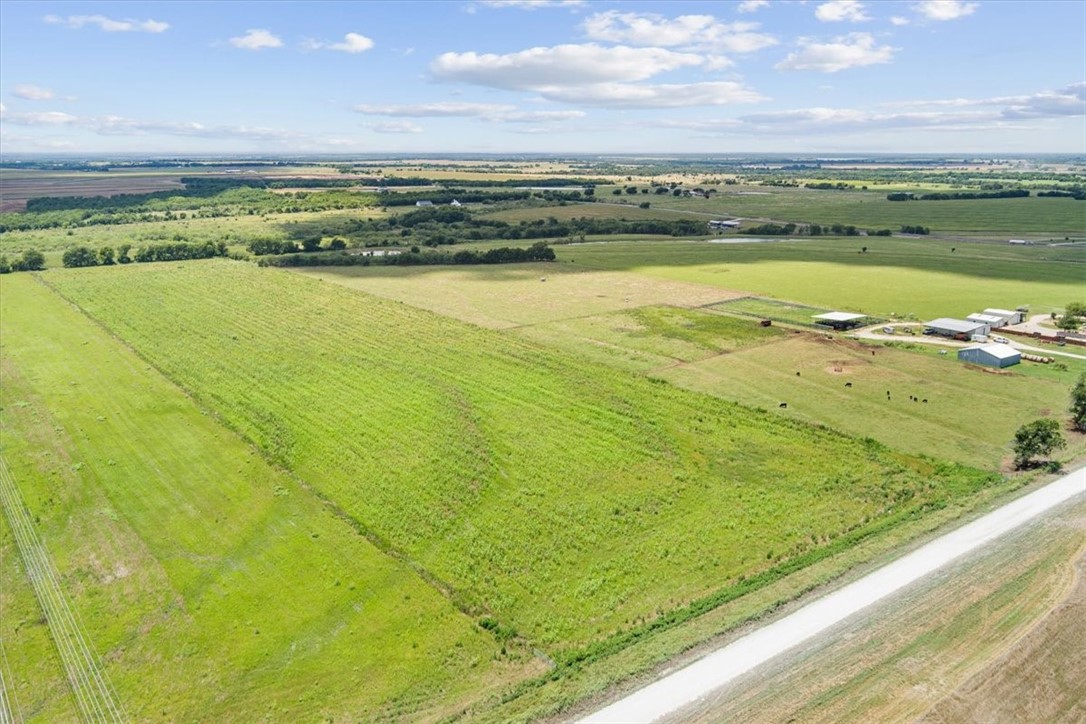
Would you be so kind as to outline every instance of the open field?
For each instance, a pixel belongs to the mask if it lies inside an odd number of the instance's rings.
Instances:
[[[335,282],[349,288],[405,303],[482,326],[497,329],[592,315],[662,303],[685,306],[697,306],[730,299],[733,295],[725,291],[704,286],[654,278],[625,272],[597,271],[568,265],[511,264],[499,266],[478,266],[461,268],[407,267],[323,267],[299,269],[294,273]]]
[[[289,719],[304,715],[433,718],[452,713],[492,686],[524,675],[540,664],[499,656],[500,643],[458,611],[408,565],[382,552],[301,483],[273,467],[132,353],[31,276],[4,278],[3,449],[21,492],[59,572],[63,584],[130,717],[223,720],[261,716]],[[40,691],[49,711],[60,712],[64,697],[47,696],[55,680],[36,657],[42,631],[22,614],[16,636],[5,638],[5,652],[21,687]],[[27,610],[26,594],[16,594],[11,605]]]
[[[686,722],[739,721],[867,722],[1078,721],[1083,715],[1086,693],[1075,673],[1083,655],[1082,585],[1074,581],[1083,559],[1085,506],[1079,502],[939,573],[907,595],[879,604],[864,620],[847,623],[718,692],[674,719]]]
[[[187,241],[197,243],[221,241],[242,247],[254,239],[279,239],[296,238],[312,233],[319,234],[326,230],[332,235],[344,224],[357,219],[379,218],[386,213],[377,208],[363,208],[347,213],[343,211],[304,212],[284,214],[244,215],[227,217],[195,218],[141,222],[119,225],[95,225],[66,229],[53,229],[7,232],[0,236],[0,252],[11,258],[30,248],[45,252],[48,256],[59,257],[58,253],[75,246],[114,247],[127,243],[137,247],[144,243]],[[60,266],[58,258],[48,266]]]
[[[103,196],[131,193],[141,193],[183,189],[178,176],[170,174],[127,176],[116,177],[107,173],[83,173],[57,174],[46,172],[22,172],[17,175],[5,169],[0,171],[0,212],[25,210],[27,199],[42,197]]]
[[[1011,247],[1007,245],[951,243],[930,239],[860,238],[809,240],[776,243],[716,244],[670,241],[597,244],[555,247],[559,261],[574,260],[576,265],[594,269],[633,271],[655,277],[684,281],[844,311],[860,312],[883,318],[913,314],[920,319],[965,315],[989,307],[1013,308],[1027,303],[1035,314],[1062,308],[1068,301],[1082,298],[1082,280],[1086,270],[1086,246],[1042,247]]]
[[[1069,236],[1086,237],[1086,204],[1067,198],[1022,198],[893,202],[886,199],[887,189],[864,191],[832,191],[764,186],[724,186],[709,198],[686,198],[640,194],[628,200],[633,203],[648,199],[661,210],[697,211],[702,213],[825,225],[839,224],[874,230],[889,228],[896,232],[901,225],[920,225],[931,228],[933,234],[950,234],[998,236],[1006,234],[1040,235],[1044,238]],[[600,199],[611,198],[611,187],[599,187],[596,192]]]
[[[16,721],[74,721],[79,717],[76,702],[72,696],[46,622],[36,601],[5,515],[0,515],[0,597],[0,668],[8,702]]]
[[[490,213],[480,214],[482,218],[499,220],[508,222],[531,221],[553,217],[561,221],[577,218],[659,219],[691,219],[691,213],[686,212],[651,208],[643,209],[636,205],[626,206],[602,202],[586,203],[574,203],[561,206],[543,206],[507,209]]]
[[[1040,380],[1013,372],[997,374],[959,363],[954,353],[940,356],[811,335],[798,335],[786,340],[699,361],[666,367],[651,373],[681,386],[757,407],[771,409],[784,416],[821,423],[857,436],[869,436],[899,450],[994,469],[1002,468],[1010,454],[1014,431],[1025,422],[1040,417],[1060,415],[1068,403],[1068,390],[1080,371],[1086,371],[1086,363],[1072,362],[1060,381]],[[1086,451],[1082,436],[1068,433],[1072,441],[1071,453]]]
[[[717,596],[756,573],[772,577],[800,561],[813,561],[850,539],[977,491],[993,480],[974,471],[916,460],[872,445],[596,366],[515,339],[296,275],[228,261],[65,272],[46,275],[50,284],[102,322],[273,458],[327,497],[366,529],[445,583],[462,609],[490,616],[560,662],[706,596]],[[719,526],[721,511],[739,512]],[[320,310],[309,315],[278,310]]]

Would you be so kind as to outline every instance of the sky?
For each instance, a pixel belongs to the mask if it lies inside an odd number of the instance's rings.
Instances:
[[[0,153],[118,154],[499,153],[933,153],[947,154],[1086,153],[1086,1],[1000,0],[645,2],[595,2],[572,0],[474,0],[435,2],[68,2],[3,0],[0,4]]]

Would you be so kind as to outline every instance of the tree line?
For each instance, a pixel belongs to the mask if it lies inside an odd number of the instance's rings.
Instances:
[[[102,266],[117,264],[179,261],[201,259],[226,256],[227,248],[225,242],[208,242],[199,243],[171,242],[142,246],[131,256],[132,244],[122,244],[115,250],[111,247],[101,247],[96,250],[85,246],[79,246],[66,250],[62,257],[63,266],[67,268]]]
[[[1030,191],[1025,189],[1008,189],[1010,190],[984,191],[937,192],[919,195],[905,192],[896,192],[888,194],[886,198],[890,201],[931,200],[939,201],[950,200],[966,200],[1012,198],[1024,198],[1030,196]]]
[[[257,263],[262,266],[289,267],[314,266],[359,266],[382,265],[410,266],[427,265],[469,265],[515,263],[542,261],[553,261],[555,257],[554,251],[546,243],[538,242],[526,248],[506,247],[488,249],[484,251],[466,250],[449,253],[414,247],[409,251],[398,253],[387,253],[377,256],[358,253],[330,252],[319,254],[291,254],[263,257]]]

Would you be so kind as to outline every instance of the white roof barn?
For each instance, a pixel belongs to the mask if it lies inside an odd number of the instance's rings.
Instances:
[[[1007,321],[1004,317],[993,315],[976,313],[970,315],[965,319],[968,321],[973,321],[988,325],[992,328],[998,328],[1006,325]]]
[[[1021,353],[1005,344],[989,344],[987,345],[978,345],[962,348],[958,353],[958,360],[985,366],[1000,368],[1011,366],[1021,362]]]
[[[950,337],[954,337],[960,335],[968,336],[977,335],[986,335],[990,330],[989,325],[980,322],[948,318],[940,318],[928,322],[925,326],[933,331],[937,334]]]

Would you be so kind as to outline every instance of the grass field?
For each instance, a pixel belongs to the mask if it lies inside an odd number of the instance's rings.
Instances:
[[[1015,429],[1038,417],[1061,416],[1068,403],[1068,390],[1079,372],[1086,371],[1086,363],[1067,359],[1068,369],[1059,380],[1042,380],[1016,373],[997,375],[959,363],[953,351],[945,356],[867,345],[840,339],[827,340],[815,335],[798,335],[786,340],[696,362],[668,367],[652,373],[687,388],[711,393],[752,406],[772,409],[784,416],[825,424],[853,435],[869,436],[902,451],[958,461],[989,469],[999,469],[1009,457]],[[1086,449],[1082,436],[1069,433],[1073,441],[1071,453]]]
[[[489,328],[505,328],[597,314],[655,304],[697,306],[730,299],[733,295],[719,289],[616,271],[597,271],[564,264],[511,264],[502,266],[442,267],[329,267],[296,270],[297,274],[333,281],[346,287],[405,303]]]
[[[492,687],[530,672],[541,665],[500,656],[500,643],[463,614],[405,563],[385,554],[293,477],[273,467],[144,362],[34,278],[20,275],[3,279],[3,451],[75,607],[129,715],[135,719],[199,720],[290,719],[307,716],[432,718],[450,714]],[[55,668],[42,653],[42,630],[22,589],[5,587],[4,604],[15,616],[4,620],[4,650],[29,703],[41,697],[44,719],[63,718],[65,696],[57,691]],[[10,581],[12,564],[5,558],[3,574]]]
[[[961,316],[989,307],[1011,308],[1028,303],[1038,313],[1061,309],[1069,301],[1083,298],[1082,281],[1086,272],[1086,243],[1080,247],[1012,247],[1007,245],[956,243],[925,239],[869,238],[738,244],[704,244],[676,241],[555,246],[558,259],[591,269],[633,271],[650,276],[711,286],[734,292],[738,291],[837,310],[859,312],[881,317],[914,315],[921,319]]]
[[[613,218],[633,220],[644,219],[689,219],[693,215],[688,212],[649,208],[643,209],[636,205],[618,205],[602,202],[592,203],[573,203],[563,206],[546,206],[508,209],[479,215],[483,218],[505,221],[511,223],[541,219],[553,218],[564,221],[576,218]]]
[[[854,225],[860,228],[876,230],[886,228],[896,231],[903,225],[929,226],[935,234],[989,235],[1016,234],[1040,235],[1044,238],[1069,236],[1086,237],[1086,210],[1083,203],[1065,198],[1025,198],[931,201],[891,202],[886,199],[887,189],[846,192],[763,186],[729,186],[707,199],[638,195],[637,200],[650,200],[661,210],[697,211],[702,213],[805,223]],[[610,187],[600,187],[595,192],[601,199],[610,197]]]
[[[224,262],[51,273],[49,282],[100,320],[276,460],[328,497],[365,528],[445,583],[462,609],[492,617],[560,661],[704,596],[718,595],[748,576],[816,558],[853,536],[976,491],[991,479],[967,470],[932,465],[809,426],[789,422],[600,367],[498,334],[293,274]]]

